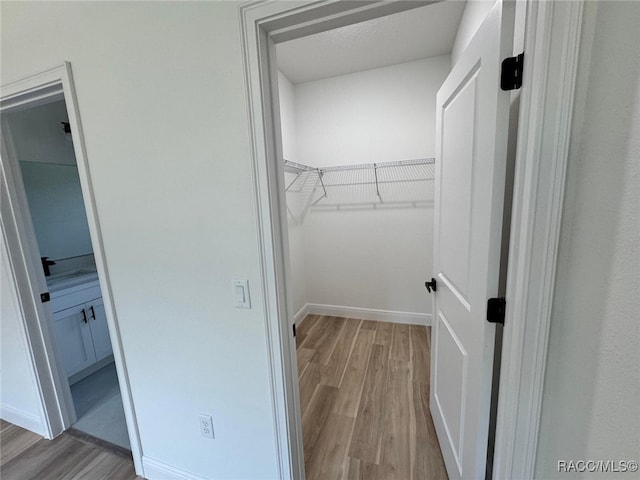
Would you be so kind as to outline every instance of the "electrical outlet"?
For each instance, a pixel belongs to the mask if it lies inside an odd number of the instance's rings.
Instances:
[[[202,436],[207,437],[213,439],[215,438],[214,434],[212,418],[210,415],[200,414],[199,418],[200,422],[200,429]]]

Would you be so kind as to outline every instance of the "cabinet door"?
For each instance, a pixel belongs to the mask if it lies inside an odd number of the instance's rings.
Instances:
[[[95,348],[96,362],[112,354],[112,347],[108,329],[106,316],[102,297],[86,304],[94,347]]]
[[[84,309],[84,305],[74,307],[57,312],[53,314],[53,324],[59,352],[67,377],[68,377],[93,364],[96,360],[89,324],[88,312]],[[82,314],[84,310],[86,317]]]

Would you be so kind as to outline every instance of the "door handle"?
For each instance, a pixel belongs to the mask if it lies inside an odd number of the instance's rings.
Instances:
[[[92,319],[95,320],[96,318],[94,307],[91,305],[89,309],[90,309],[90,314]]]
[[[86,312],[87,311],[83,308],[81,311],[82,316],[82,320],[84,323],[88,323]]]
[[[429,293],[436,292],[437,288],[436,287],[436,281],[433,277],[431,280],[432,281],[425,282],[425,286],[427,289]]]

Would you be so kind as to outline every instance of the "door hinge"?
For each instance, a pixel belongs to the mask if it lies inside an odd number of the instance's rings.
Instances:
[[[429,293],[434,292],[438,291],[437,290],[436,280],[433,277],[430,282],[425,282],[425,286]]]
[[[41,293],[40,296],[42,303],[45,303],[50,301],[50,293],[48,292],[43,292],[45,293]]]
[[[491,323],[498,323],[504,325],[505,320],[506,300],[504,297],[500,297],[496,298],[489,298],[487,305],[487,321]]]
[[[514,57],[509,57],[503,60],[501,70],[501,82],[500,86],[502,90],[507,91],[518,89],[522,86],[524,52]]]
[[[296,326],[294,322],[293,327],[293,337],[296,337]]]

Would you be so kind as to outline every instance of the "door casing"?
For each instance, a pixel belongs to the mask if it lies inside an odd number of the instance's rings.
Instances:
[[[30,356],[33,360],[35,378],[41,402],[45,437],[54,438],[72,425],[76,419],[69,384],[57,351],[49,304],[40,301],[40,294],[48,291],[40,264],[36,237],[30,215],[19,165],[12,146],[12,139],[3,121],[0,179],[0,203],[1,211],[0,222],[7,247],[12,276],[16,284],[24,332]],[[127,369],[120,335],[91,180],[70,63],[65,62],[58,66],[2,86],[0,101],[0,113],[33,107],[61,99],[65,99],[81,187],[107,321],[120,388],[135,469],[142,476],[142,451]]]
[[[507,307],[503,339],[493,478],[532,478],[538,438],[545,366],[568,153],[582,26],[583,2],[539,2],[523,0],[526,4],[526,18],[524,27],[525,61],[521,94],[506,291]],[[294,344],[288,320],[294,313],[288,293],[288,246],[279,116],[275,43],[289,40],[432,3],[407,1],[379,2],[340,2],[323,0],[319,1],[277,2],[252,1],[239,7],[250,129],[253,190],[261,261],[261,293],[264,303],[275,434],[280,478],[305,478]]]

